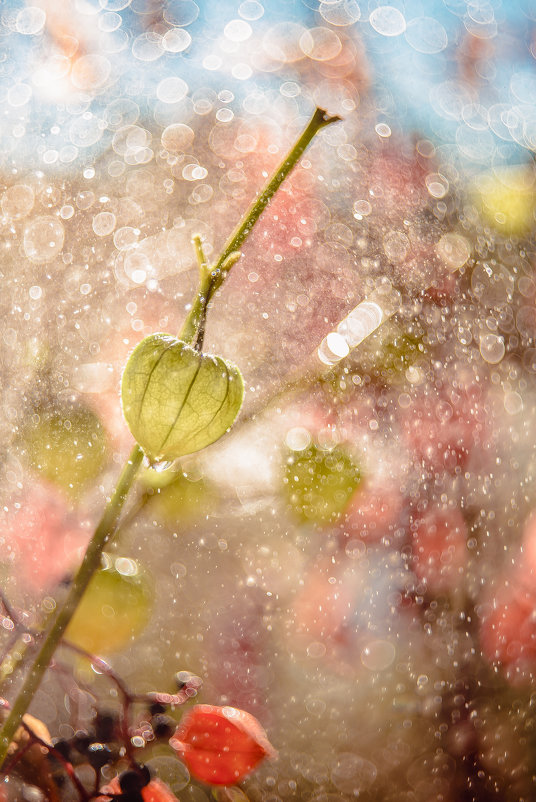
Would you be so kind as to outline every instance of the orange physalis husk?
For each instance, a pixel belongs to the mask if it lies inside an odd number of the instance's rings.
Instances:
[[[265,732],[255,717],[244,711],[230,707],[222,707],[207,705],[196,705],[184,718],[169,743],[175,749],[184,761],[190,772],[195,778],[212,785],[232,785],[238,782],[255,768],[260,761],[266,757],[275,757],[276,753],[269,742]]]

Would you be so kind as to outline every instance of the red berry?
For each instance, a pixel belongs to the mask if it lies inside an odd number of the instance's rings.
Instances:
[[[536,594],[520,586],[518,579],[514,578],[513,582],[506,581],[503,587],[484,605],[480,607],[480,642],[483,654],[491,663],[499,663],[509,679],[525,680],[536,668]]]
[[[462,515],[457,509],[451,510],[432,510],[419,519],[413,534],[413,569],[418,578],[425,583],[432,592],[444,592],[454,589],[459,582],[467,559],[467,528]]]
[[[400,490],[393,484],[387,484],[373,481],[362,487],[358,487],[349,501],[339,525],[346,537],[361,539],[367,541],[379,541],[385,536],[392,535],[399,525],[404,506],[404,498]]]
[[[478,451],[480,456],[488,440],[486,421],[487,412],[482,401],[480,389],[476,385],[465,390],[460,390],[450,387],[439,392],[423,393],[416,397],[403,421],[403,432],[415,459],[432,472],[454,474],[466,469],[471,456]]]

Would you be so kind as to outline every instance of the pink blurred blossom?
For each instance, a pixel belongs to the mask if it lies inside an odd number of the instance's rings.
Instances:
[[[88,522],[82,522],[70,509],[67,501],[55,487],[42,481],[35,481],[5,504],[0,513],[0,547],[3,561],[11,567],[14,579],[24,588],[33,593],[47,592],[71,573],[80,561],[89,537]]]

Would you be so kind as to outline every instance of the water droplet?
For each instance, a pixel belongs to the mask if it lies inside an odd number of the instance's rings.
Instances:
[[[159,82],[156,91],[157,98],[162,102],[168,104],[180,102],[186,95],[188,91],[188,84],[180,78],[175,76],[171,76],[165,78]]]
[[[184,27],[189,25],[196,20],[199,14],[199,6],[192,0],[168,0],[163,16],[166,21],[172,25],[179,27]]]
[[[233,42],[243,42],[250,38],[252,34],[252,29],[250,25],[243,20],[235,19],[225,25],[224,34],[226,38]]]
[[[377,768],[373,763],[352,753],[343,753],[338,754],[334,759],[331,771],[331,781],[336,788],[343,793],[347,793],[357,797],[365,790],[371,786],[377,777]]]
[[[375,130],[378,135],[383,138],[387,138],[391,136],[392,132],[390,126],[385,123],[379,123],[375,126]]]
[[[471,252],[469,243],[465,237],[454,233],[447,233],[441,237],[436,247],[437,254],[450,270],[456,270],[462,267],[468,260]]]
[[[361,11],[359,6],[355,0],[339,0],[336,2],[321,2],[319,11],[324,20],[330,24],[336,26],[348,26],[358,21],[361,17]]]
[[[63,247],[65,235],[63,226],[56,217],[46,216],[37,218],[29,224],[24,233],[23,247],[26,255],[32,262],[39,263],[43,263],[51,261],[60,253]]]
[[[128,558],[117,558],[115,561],[115,568],[120,575],[127,576],[136,576],[139,570],[136,561]]]
[[[427,175],[425,181],[428,191],[432,197],[439,199],[443,198],[447,194],[449,187],[449,182],[445,177],[438,173],[432,173]]]
[[[35,6],[28,6],[20,10],[17,15],[15,26],[18,33],[26,35],[35,35],[41,32],[45,24],[46,18],[46,14],[43,9]]]
[[[370,25],[376,32],[384,36],[397,36],[403,33],[406,29],[406,24],[405,19],[401,12],[396,8],[392,6],[380,6],[372,11],[369,18]]]
[[[228,108],[218,109],[218,111],[216,114],[216,119],[220,122],[230,122],[234,118],[234,114],[232,110]]]
[[[394,645],[388,641],[380,640],[374,640],[367,644],[361,653],[361,663],[368,669],[372,671],[382,671],[388,668],[393,662],[395,658],[396,652]]]
[[[4,214],[15,219],[21,218],[27,216],[32,209],[34,204],[34,192],[31,186],[23,184],[16,184],[6,190],[2,196],[1,203],[1,207]]]
[[[304,427],[292,427],[287,433],[285,439],[285,443],[287,447],[294,451],[303,451],[311,444],[312,438],[309,430]]]
[[[99,16],[98,23],[99,27],[103,32],[110,33],[120,28],[122,23],[121,15],[115,12],[107,12]]]
[[[23,106],[32,98],[32,89],[28,84],[22,83],[17,83],[8,90],[7,97],[8,104],[13,107],[16,108]]]
[[[385,254],[390,261],[395,262],[401,262],[406,258],[410,245],[409,239],[405,233],[400,231],[391,231],[386,234],[383,239],[383,247]]]
[[[233,66],[231,73],[232,72],[233,77],[239,80],[247,80],[252,76],[253,72],[252,68],[248,64],[244,63],[238,63]]]
[[[505,352],[504,338],[494,334],[490,333],[482,336],[480,340],[480,352],[483,359],[490,364],[498,364],[503,359]]]
[[[131,226],[125,226],[118,228],[114,235],[114,245],[119,250],[127,250],[133,247],[137,243],[139,232]]]
[[[134,125],[138,119],[140,112],[138,104],[129,99],[124,98],[120,98],[107,105],[104,114],[104,118],[109,128],[113,130],[116,130],[125,126]]]
[[[354,203],[353,209],[360,218],[366,216],[370,215],[372,209],[371,205],[368,201],[364,200],[359,200]]]
[[[208,70],[213,71],[218,70],[222,65],[223,61],[218,55],[214,54],[210,54],[204,58],[203,63],[203,67]]]
[[[441,52],[447,47],[448,41],[447,33],[445,29],[438,20],[430,17],[418,17],[413,19],[408,23],[405,35],[406,40],[411,47],[418,52],[424,54],[435,54]]]
[[[151,31],[139,35],[134,41],[132,45],[132,53],[135,58],[144,62],[152,62],[158,59],[164,52],[162,37],[160,34]]]
[[[308,644],[306,651],[308,656],[314,659],[318,659],[324,656],[326,652],[326,646],[320,642],[316,641]]]
[[[103,237],[111,234],[115,227],[116,222],[116,218],[114,214],[110,212],[100,212],[93,217],[92,226],[94,233],[98,236]]]
[[[254,21],[261,18],[264,13],[264,8],[261,3],[256,0],[245,0],[240,5],[238,11],[239,15],[245,20]]]
[[[304,53],[299,43],[302,36],[307,33],[307,29],[297,23],[289,22],[284,22],[276,25],[270,28],[263,38],[263,48],[267,56],[275,61],[290,63],[297,61],[303,58]]]
[[[69,140],[77,147],[88,147],[94,145],[101,139],[103,132],[103,127],[99,118],[90,112],[86,112],[78,117],[74,118],[69,127]]]
[[[342,44],[338,35],[333,31],[324,27],[316,27],[305,31],[300,38],[299,45],[303,53],[315,61],[328,61],[338,56],[342,49]]]
[[[165,471],[170,469],[173,465],[173,461],[159,461],[150,463],[149,467],[157,473],[161,473]]]
[[[523,400],[520,394],[514,391],[510,391],[505,394],[504,401],[504,407],[506,411],[509,415],[514,415],[518,414],[522,411],[524,407]]]
[[[74,208],[72,205],[68,204],[69,205],[64,205],[60,210],[60,216],[64,219],[69,219],[73,216],[74,212]]]
[[[162,45],[166,51],[175,53],[182,52],[188,48],[192,41],[192,37],[187,31],[180,28],[175,28],[167,31],[162,40]]]

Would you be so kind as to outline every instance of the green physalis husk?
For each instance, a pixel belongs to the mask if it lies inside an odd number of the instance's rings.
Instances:
[[[290,456],[285,467],[284,489],[290,511],[300,522],[324,526],[334,523],[341,515],[361,480],[361,472],[347,453],[337,446],[327,451],[312,444],[305,450]]]
[[[123,412],[131,432],[151,462],[173,460],[200,450],[214,442],[224,435],[236,419],[242,403],[244,392],[243,380],[239,368],[220,357],[202,353],[172,335],[157,333],[146,337],[131,354],[123,374],[121,392]]]
[[[66,407],[46,408],[44,405],[35,409],[30,422],[23,429],[18,442],[23,449],[31,467],[43,477],[57,485],[75,499],[96,479],[106,464],[108,445],[106,433],[102,424],[93,411],[81,405]]]

